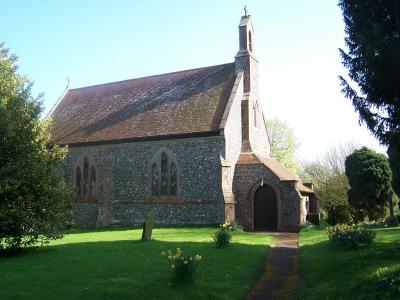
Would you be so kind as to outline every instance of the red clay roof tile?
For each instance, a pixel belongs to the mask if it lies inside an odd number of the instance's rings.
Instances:
[[[72,144],[90,142],[112,141],[133,138],[151,137],[217,131],[234,82],[234,63],[183,71],[81,88],[69,90],[57,106],[51,116],[53,120],[52,129],[52,140],[59,144]]]

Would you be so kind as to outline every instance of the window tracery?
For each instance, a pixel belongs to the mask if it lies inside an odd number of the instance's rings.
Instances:
[[[150,186],[151,190],[151,196],[177,196],[178,186],[178,172],[176,163],[167,153],[163,151],[161,155],[157,155],[151,162]]]
[[[78,164],[75,169],[75,184],[78,191],[78,196],[96,196],[96,169],[95,165],[91,162],[87,156],[84,156],[83,159],[79,160]]]

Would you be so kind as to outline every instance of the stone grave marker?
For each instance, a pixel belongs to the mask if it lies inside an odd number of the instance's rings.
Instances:
[[[155,224],[153,216],[151,212],[149,212],[147,216],[146,220],[143,226],[142,239],[142,241],[146,241],[151,240],[152,232],[153,229]]]

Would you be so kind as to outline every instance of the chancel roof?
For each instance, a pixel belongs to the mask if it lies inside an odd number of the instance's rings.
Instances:
[[[158,75],[111,83],[68,90],[51,114],[52,122],[52,141],[58,144],[75,144],[118,141],[141,138],[186,135],[196,133],[217,132],[234,82],[234,63],[227,64]]]

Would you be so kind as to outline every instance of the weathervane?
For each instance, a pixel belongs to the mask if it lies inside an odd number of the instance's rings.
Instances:
[[[245,4],[244,8],[245,16],[248,16],[247,6]]]
[[[68,90],[70,88],[70,84],[71,80],[70,80],[69,76],[66,77],[67,85]]]

